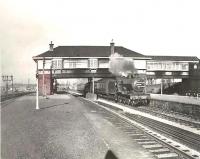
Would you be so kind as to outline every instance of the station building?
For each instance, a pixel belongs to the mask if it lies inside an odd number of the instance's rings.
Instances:
[[[116,76],[109,72],[109,62],[111,54],[117,53],[124,58],[130,58],[134,60],[134,64],[138,74],[146,75],[148,83],[152,83],[156,79],[182,79],[190,85],[194,84],[196,86],[200,86],[199,79],[200,79],[199,68],[200,70],[199,61],[198,57],[186,56],[146,56],[137,52],[131,50],[121,46],[115,46],[114,42],[110,42],[110,46],[59,46],[55,48],[51,41],[49,50],[43,53],[33,57],[33,59],[37,64],[37,74],[39,81],[39,90],[40,94],[52,94],[54,90],[53,91],[53,86],[55,83],[55,79],[70,78],[87,78],[91,81],[91,78],[111,78]]]

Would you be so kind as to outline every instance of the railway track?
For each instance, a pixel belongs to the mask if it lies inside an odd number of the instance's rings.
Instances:
[[[179,124],[184,125],[199,129],[200,129],[200,122],[194,121],[195,120],[191,121],[190,122],[189,117],[185,116],[189,119],[187,120],[185,119],[172,116],[170,114],[166,114],[161,112],[163,110],[152,110],[147,107],[146,108],[142,107],[143,108],[139,107],[134,107],[133,109],[143,112],[148,113],[153,115],[158,116],[160,117],[171,121],[181,123]],[[177,113],[173,115],[180,115],[178,114]]]
[[[147,108],[149,107],[138,107],[127,105],[126,103],[122,102],[120,103],[124,105],[124,106],[128,106],[135,110],[136,110],[150,114],[155,116],[159,116],[160,117],[168,120],[171,121],[178,123],[182,125],[189,126],[193,128],[197,128],[195,129],[200,130],[200,122],[198,122],[193,119],[194,120],[189,120],[189,116],[188,117],[187,115],[185,119],[181,118],[176,117],[172,116],[171,115],[171,114],[162,113],[162,111],[160,110],[152,110]],[[105,97],[102,96],[101,98],[108,100],[114,101],[113,99]],[[186,120],[186,118],[188,118],[188,120]],[[176,113],[176,114],[180,115],[177,113]]]
[[[144,117],[136,115],[126,113],[126,117],[127,115],[129,118],[134,120],[140,123],[144,124],[149,127],[165,135],[167,135],[171,137],[179,142],[181,142],[186,145],[195,149],[198,151],[200,151],[200,140],[199,135],[197,135],[179,128],[166,124],[164,124],[160,122]]]
[[[144,121],[143,119],[138,119],[126,113],[118,113],[123,111],[122,110],[122,109],[114,107],[114,106],[102,104],[103,103],[98,103],[98,106],[103,107],[104,112],[103,110],[97,112],[104,116],[103,117],[115,125],[115,126],[123,131],[135,141],[139,144],[144,148],[153,153],[157,158],[184,159],[195,159],[200,158],[199,153],[196,154],[189,149],[181,147],[177,142],[173,143],[172,140],[169,139],[150,130],[145,128],[142,126]],[[150,124],[154,124],[154,130],[157,129],[157,131],[164,128],[159,125],[152,123]],[[191,137],[185,141],[189,143],[190,144],[194,141],[194,137],[191,142],[190,140]],[[88,106],[92,103],[89,101],[85,100],[81,98],[84,102],[88,102]],[[172,130],[171,129],[167,132],[171,132]],[[161,132],[163,133],[166,131],[164,130]],[[178,138],[181,139],[182,141],[182,138]]]

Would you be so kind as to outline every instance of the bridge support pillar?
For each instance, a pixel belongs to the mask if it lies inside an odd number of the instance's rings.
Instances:
[[[160,90],[162,96],[163,92],[163,79],[161,77],[161,84],[160,82],[161,89],[160,87],[161,92]]]
[[[90,89],[90,93],[94,93],[94,77],[90,78],[92,77],[88,78],[88,82],[90,86],[89,89],[90,87],[89,91]]]
[[[95,88],[94,83],[94,76],[92,79],[92,92],[94,95],[94,86]]]
[[[44,74],[39,74],[38,77],[38,83],[39,91],[39,95],[44,95],[42,96],[51,95],[52,93],[52,89],[53,91],[52,86],[52,78],[50,74],[46,74],[42,75]]]

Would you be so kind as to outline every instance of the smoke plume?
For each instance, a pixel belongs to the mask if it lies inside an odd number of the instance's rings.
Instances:
[[[130,58],[129,59],[124,57],[117,53],[115,53],[110,56],[109,67],[109,71],[116,76],[123,76],[127,77],[129,75],[134,75],[132,74],[136,73],[136,69],[134,65],[134,60]]]

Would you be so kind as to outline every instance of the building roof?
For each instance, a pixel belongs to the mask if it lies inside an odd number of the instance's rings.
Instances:
[[[152,59],[150,60],[163,61],[197,61],[198,63],[199,59],[195,56],[146,56]]]
[[[59,46],[53,49],[55,50],[52,51],[47,51],[43,53],[36,56],[37,57],[109,57],[111,53],[111,51],[110,46]],[[138,57],[147,58],[147,57],[141,54],[123,47],[121,46],[115,46],[115,52],[116,52],[125,57]]]

